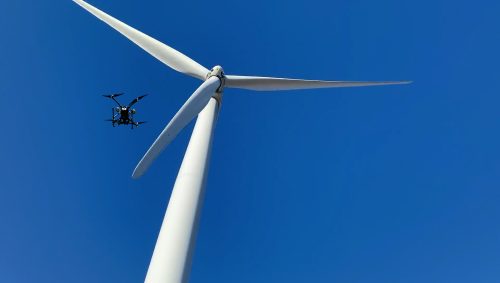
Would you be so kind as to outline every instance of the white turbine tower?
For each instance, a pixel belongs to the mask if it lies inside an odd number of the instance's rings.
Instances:
[[[196,91],[192,94],[167,125],[142,158],[132,174],[132,178],[138,178],[145,172],[154,160],[188,123],[198,116],[190,141],[178,174],[156,244],[146,277],[145,282],[152,283],[172,283],[187,282],[190,269],[200,210],[202,205],[207,171],[213,133],[222,97],[222,93],[225,88],[236,88],[260,91],[269,91],[303,89],[346,87],[404,84],[410,81],[388,82],[364,82],[308,80],[266,77],[225,75],[221,66],[216,66],[209,70],[185,55],[174,49],[125,24],[83,1],[79,0],[73,0],[79,5],[135,43],[147,52],[168,66],[175,70],[203,81]]]

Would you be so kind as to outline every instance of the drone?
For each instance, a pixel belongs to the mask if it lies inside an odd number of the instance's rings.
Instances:
[[[142,124],[146,123],[145,121],[137,122],[133,120],[133,116],[136,112],[136,110],[131,108],[132,106],[146,96],[148,94],[137,97],[133,100],[126,106],[122,106],[115,98],[119,96],[123,95],[123,93],[117,93],[110,95],[103,95],[103,96],[111,99],[116,102],[118,106],[112,109],[112,119],[104,120],[112,122],[113,128],[116,125],[131,125],[131,128],[134,129],[134,126],[137,127]]]

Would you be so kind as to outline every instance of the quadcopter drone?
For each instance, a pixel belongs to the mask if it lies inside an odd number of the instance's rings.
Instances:
[[[112,108],[112,119],[107,119],[106,121],[111,121],[114,128],[116,124],[117,125],[131,125],[131,128],[137,127],[142,124],[146,121],[138,122],[133,120],[133,116],[136,112],[136,110],[131,108],[132,106],[147,95],[143,95],[136,98],[129,103],[128,106],[123,106],[114,98],[123,95],[123,93],[116,93],[118,94],[107,95],[103,95],[103,96],[111,99],[117,103],[119,107]]]

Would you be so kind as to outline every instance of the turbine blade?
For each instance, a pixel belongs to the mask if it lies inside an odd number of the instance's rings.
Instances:
[[[201,80],[205,80],[206,76],[209,71],[204,67],[190,58],[178,51],[143,33],[123,23],[85,2],[81,0],[72,0],[76,3],[101,20],[116,30],[156,58],[173,69],[182,73],[192,76]]]
[[[323,88],[346,87],[375,86],[378,85],[386,85],[407,84],[412,82],[410,81],[397,81],[375,82],[338,81],[305,80],[298,79],[280,78],[266,77],[244,76],[227,75],[226,77],[225,86],[231,88],[250,89],[248,90],[265,91],[290,90],[305,89]]]
[[[200,111],[204,108],[220,85],[220,80],[216,77],[211,77],[204,82],[189,98],[164,129],[142,158],[136,167],[132,175],[135,179],[141,176],[149,167],[154,160],[188,123],[196,117]]]

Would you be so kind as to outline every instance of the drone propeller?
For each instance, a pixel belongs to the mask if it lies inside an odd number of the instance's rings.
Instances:
[[[103,95],[104,97],[111,98],[120,96],[124,94],[125,93],[114,93],[116,94],[107,95]]]
[[[115,123],[117,123],[117,120],[111,119],[107,119],[104,121],[111,122],[112,122],[113,127],[115,127]]]
[[[127,107],[128,108],[129,108],[139,101],[143,98],[149,94],[145,94],[145,95],[140,96],[131,101]]]

